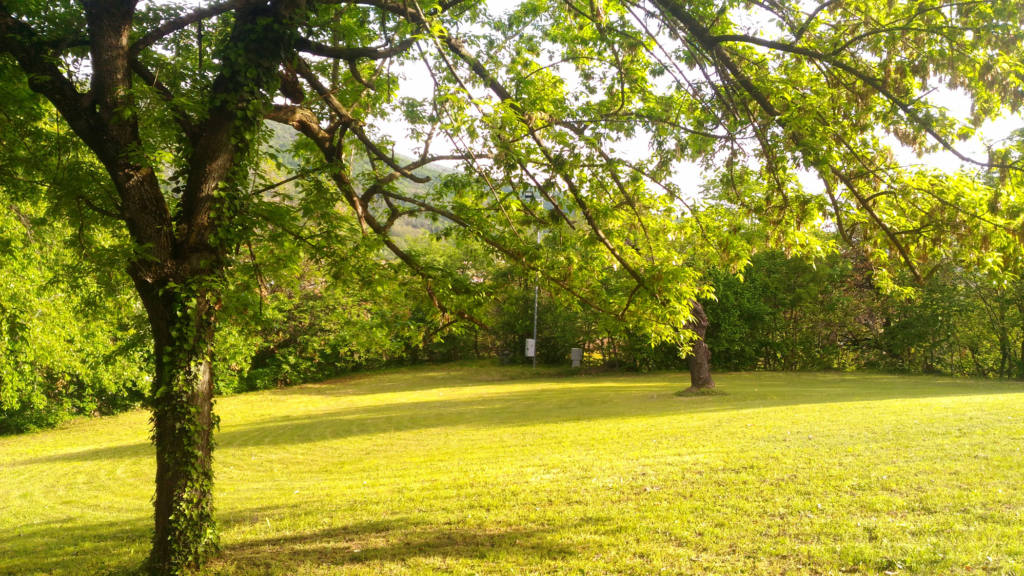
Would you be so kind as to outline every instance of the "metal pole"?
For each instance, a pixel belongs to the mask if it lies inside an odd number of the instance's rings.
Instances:
[[[533,316],[533,329],[534,351],[532,360],[534,369],[536,368],[537,362],[537,331],[538,309],[539,281],[535,286],[535,294]]]
[[[540,272],[539,269],[535,286],[535,292],[533,318],[533,336],[534,344],[533,367],[535,370],[537,363],[537,350],[538,352],[537,339],[538,311],[539,289]],[[537,229],[537,243],[540,244],[541,238],[541,230]]]

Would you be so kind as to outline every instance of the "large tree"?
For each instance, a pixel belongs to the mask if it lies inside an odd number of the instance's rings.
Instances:
[[[217,287],[237,221],[232,206],[245,157],[249,154],[275,87],[282,55],[292,48],[306,8],[304,2],[231,3],[204,10],[193,16],[164,18],[162,7],[138,15],[135,1],[98,1],[79,5],[24,2],[0,4],[0,49],[18,63],[30,88],[48,100],[104,167],[117,197],[90,199],[122,220],[136,248],[128,271],[147,312],[154,342],[155,372],[152,385],[153,438],[157,449],[154,539],[150,563],[153,573],[174,573],[198,564],[214,544],[211,453],[216,419],[212,411],[212,339],[218,301]],[[217,32],[216,65],[197,63],[189,78],[167,75],[161,80],[144,64],[146,51],[196,20],[231,9],[231,18]],[[160,114],[147,100],[162,97],[177,130],[148,115]],[[174,97],[164,83],[171,79],[190,89],[186,98]]]
[[[566,1],[528,0],[501,18],[488,14],[481,2],[226,0],[200,7],[127,1],[42,2],[0,1],[0,52],[23,72],[3,82],[23,82],[52,105],[104,168],[113,194],[86,197],[98,216],[120,220],[135,246],[127,271],[147,311],[154,341],[155,372],[150,396],[157,458],[154,540],[148,568],[155,574],[178,573],[199,565],[216,543],[212,506],[213,338],[225,271],[238,247],[263,228],[276,227],[311,241],[305,226],[328,227],[335,216],[353,217],[421,277],[434,304],[446,315],[474,321],[459,296],[471,289],[453,271],[431,267],[416,251],[391,239],[390,227],[409,214],[431,214],[593,309],[641,328],[655,341],[671,341],[694,355],[692,383],[710,387],[700,269],[711,259],[739,265],[754,245],[729,221],[719,219],[672,179],[682,160],[702,163],[709,176],[706,188],[725,205],[757,217],[773,242],[805,249],[815,224],[828,221],[846,235],[853,226],[883,255],[891,252],[918,277],[944,234],[986,232],[986,253],[1019,253],[1019,225],[1005,208],[1018,202],[1019,172],[1012,155],[994,151],[991,159],[968,158],[954,146],[972,127],[1022,103],[1020,0],[973,2],[828,1],[814,5],[776,2]],[[291,125],[304,135],[310,164],[298,173],[300,196],[269,197],[251,183],[265,119]],[[893,159],[886,135],[918,151],[942,148],[995,173],[992,186],[980,186],[972,175],[912,174]],[[397,179],[423,180],[416,170],[439,160],[461,161],[465,170],[419,198],[395,189]],[[973,97],[973,115],[961,123],[923,97],[936,84],[959,88]],[[412,161],[398,161],[383,127],[399,120],[408,130],[400,136],[420,148]],[[800,186],[801,170],[816,173],[822,192]],[[356,155],[370,160],[369,174],[351,170]],[[544,204],[522,201],[527,188],[543,198]],[[537,228],[549,230],[548,240],[536,241]]]

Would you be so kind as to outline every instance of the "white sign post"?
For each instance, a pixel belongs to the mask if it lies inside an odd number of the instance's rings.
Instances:
[[[571,360],[573,368],[580,368],[582,359],[583,355],[583,352],[581,348],[577,348],[573,347],[575,348],[571,348]]]
[[[533,338],[527,338],[525,346],[525,356],[529,358],[534,358],[536,353],[536,340]]]

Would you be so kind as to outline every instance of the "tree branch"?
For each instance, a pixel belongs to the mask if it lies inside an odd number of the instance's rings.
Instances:
[[[324,57],[352,61],[350,60],[366,59],[377,60],[389,58],[403,53],[415,44],[417,38],[411,37],[391,46],[375,47],[338,47],[326,45],[318,42],[303,38],[299,38],[296,42],[295,47],[297,51]]]
[[[926,133],[945,150],[964,162],[983,167],[1005,169],[1024,170],[1020,167],[1012,164],[994,163],[977,160],[962,153],[932,127],[929,122],[918,114],[911,105],[886,88],[880,80],[854,66],[833,57],[805,47],[739,34],[712,36],[710,40],[716,44],[731,42],[745,43],[806,57],[821,62],[850,74],[874,90],[894,105],[919,129]]]
[[[128,51],[132,58],[136,57],[145,49],[167,36],[201,20],[207,19],[250,4],[257,4],[252,0],[231,0],[211,5],[174,18],[163,23],[146,33],[133,43]]]
[[[169,107],[175,120],[189,139],[193,139],[196,134],[196,127],[193,119],[189,113],[182,107],[176,103],[174,95],[166,85],[159,81],[155,74],[151,71],[137,59],[132,59],[130,64],[133,72],[141,78],[144,83],[154,89]]]

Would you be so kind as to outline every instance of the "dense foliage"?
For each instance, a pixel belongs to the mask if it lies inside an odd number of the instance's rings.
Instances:
[[[0,116],[0,434],[53,425],[70,414],[109,413],[142,403],[151,378],[151,349],[148,325],[121,266],[129,251],[127,240],[117,229],[97,221],[91,212],[100,208],[89,201],[89,194],[106,194],[99,166],[50,110],[36,105],[27,88],[0,82],[0,98],[10,106],[20,107],[21,122],[8,115]],[[0,65],[0,74],[17,73]]]
[[[121,278],[98,274],[92,263],[81,258],[75,230],[65,225],[54,226],[47,221],[47,206],[15,199],[6,189],[0,187],[0,201],[7,209],[0,212],[0,434],[53,425],[70,414],[109,414],[141,403],[148,387],[151,361],[148,328],[137,302]],[[102,250],[102,243],[116,241],[95,232],[88,238],[77,236],[94,250]]]
[[[1024,318],[1019,279],[1004,285],[984,280],[971,270],[955,267],[952,273],[934,276],[910,293],[881,292],[876,285],[874,275],[862,256],[850,251],[814,261],[787,258],[779,251],[755,255],[742,281],[730,274],[719,273],[715,282],[717,299],[707,305],[712,321],[708,337],[717,366],[728,369],[838,370],[867,369],[913,373],[933,373],[963,376],[1024,378]]]

